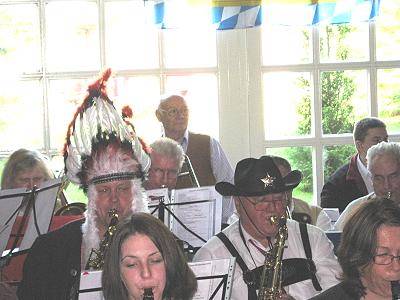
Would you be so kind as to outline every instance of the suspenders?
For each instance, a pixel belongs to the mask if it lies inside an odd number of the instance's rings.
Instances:
[[[305,223],[299,222],[300,231],[304,249],[306,256],[308,260],[312,261],[312,253],[308,235],[307,226],[307,224]],[[314,287],[316,291],[321,291],[322,289],[316,277],[315,273],[313,273],[311,279]]]
[[[226,236],[223,232],[218,232],[217,236],[223,243],[227,249],[228,249],[232,256],[236,258],[236,261],[243,272],[243,279],[248,287],[248,300],[257,300],[256,287],[256,279],[254,273],[249,269],[240,255],[234,246],[231,242]],[[299,223],[300,231],[304,249],[306,256],[307,260],[311,261],[311,264],[315,266],[312,260],[312,253],[308,235],[307,226],[305,223]],[[311,277],[312,282],[314,287],[316,291],[321,291],[322,289],[316,277],[315,272],[312,272]]]
[[[256,288],[256,284],[254,276],[252,272],[250,271],[240,255],[239,254],[234,246],[231,242],[226,236],[223,232],[218,232],[217,237],[221,240],[232,255],[232,256],[236,258],[236,261],[242,270],[243,272],[243,278],[248,287],[248,300],[255,300],[257,299]]]

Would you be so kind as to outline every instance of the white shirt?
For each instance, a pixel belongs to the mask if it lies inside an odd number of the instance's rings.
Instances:
[[[365,196],[363,196],[349,203],[345,209],[340,215],[338,219],[335,223],[334,226],[334,230],[338,231],[342,231],[344,226],[347,221],[361,205],[363,203],[367,200],[369,199],[376,198],[376,196],[374,192],[371,193]]]
[[[372,178],[370,173],[366,167],[362,162],[359,155],[357,155],[357,167],[366,186],[368,193],[370,193],[374,191],[373,185],[372,182]]]
[[[234,172],[232,168],[222,147],[218,141],[211,137],[210,138],[210,158],[212,171],[217,183],[223,181],[233,183],[234,179]],[[234,210],[234,202],[232,197],[223,197],[222,214],[222,223],[227,223],[229,218],[232,214]],[[189,141],[189,134],[188,130],[186,130],[182,140],[181,145],[186,154]]]
[[[313,260],[316,266],[317,271],[316,276],[323,290],[324,290],[340,282],[336,277],[340,274],[341,268],[333,252],[333,245],[322,230],[312,225],[307,225]],[[243,233],[247,246],[251,252],[252,258],[244,245],[239,232],[239,222],[237,221],[223,231],[235,247],[249,269],[253,269],[264,264],[265,257],[248,241],[252,238],[243,228]],[[290,258],[306,258],[298,224],[295,220],[287,220],[288,238],[285,245],[288,247],[284,249],[283,259]],[[193,261],[200,261],[224,258],[230,258],[231,254],[218,237],[214,236],[202,247],[198,251],[194,257]],[[311,278],[285,287],[286,292],[298,300],[306,300],[319,293],[314,289]],[[232,288],[231,300],[244,300],[248,299],[248,290],[247,286],[243,280],[241,268],[237,265],[235,269]]]

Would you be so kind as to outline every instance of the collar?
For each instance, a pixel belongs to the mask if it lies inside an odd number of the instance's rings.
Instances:
[[[372,178],[371,174],[364,164],[362,162],[359,155],[357,155],[357,167],[366,186],[368,193],[370,193],[374,191],[374,189],[372,183]]]
[[[181,146],[186,154],[188,146],[189,140],[189,132],[187,128],[183,136],[181,141],[180,142]]]
[[[261,243],[252,237],[244,228],[240,222],[239,221],[240,230],[241,230],[243,234],[243,238],[245,243],[248,248],[252,248],[258,251],[256,248],[258,247],[259,248],[267,252],[268,250],[268,249],[264,247]]]

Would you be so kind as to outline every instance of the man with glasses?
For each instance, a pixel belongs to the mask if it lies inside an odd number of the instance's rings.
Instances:
[[[241,160],[236,167],[234,179],[234,184],[227,182],[220,182],[216,184],[216,191],[225,196],[233,196],[240,219],[208,241],[195,255],[194,261],[208,260],[235,257],[237,265],[235,271],[232,287],[231,300],[256,299],[261,274],[267,253],[273,253],[276,248],[277,234],[286,222],[288,236],[284,244],[282,267],[282,286],[286,294],[283,298],[307,299],[332,286],[339,281],[335,278],[341,271],[340,267],[333,252],[333,246],[323,231],[314,226],[292,220],[288,216],[288,193],[300,183],[302,176],[300,171],[295,170],[283,177],[271,156],[265,156],[261,159],[249,158]],[[271,222],[271,217],[278,220],[280,222]]]
[[[182,95],[173,94],[161,99],[158,109],[156,111],[156,116],[163,126],[165,136],[174,140],[180,144],[191,163],[200,186],[207,186],[214,185],[216,182],[223,181],[233,182],[233,170],[219,142],[213,138],[207,135],[199,134],[194,133],[188,130],[189,114],[189,109],[186,101]],[[176,188],[185,188],[194,186],[192,180],[187,176],[182,176],[177,179]],[[223,200],[223,215],[232,215],[234,208],[234,204],[230,197]],[[185,163],[182,168],[182,172],[189,172],[188,168]]]
[[[350,203],[340,216],[334,226],[335,230],[341,231],[343,229],[344,225],[352,216],[362,203],[369,199],[374,199],[378,197],[386,197],[391,199],[400,204],[400,146],[398,143],[386,142],[382,142],[373,146],[368,150],[366,158],[367,158],[367,168],[371,174],[374,191],[369,194]]]
[[[177,179],[184,160],[184,153],[181,146],[178,143],[171,139],[166,137],[162,137],[153,142],[150,146],[151,150],[150,156],[151,160],[151,166],[148,173],[148,177],[144,184],[146,190],[165,188],[171,190],[176,188]]]

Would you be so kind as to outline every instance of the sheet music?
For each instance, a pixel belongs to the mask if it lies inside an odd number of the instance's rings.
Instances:
[[[81,273],[79,291],[79,295],[78,299],[81,300],[102,300],[104,299],[102,291],[102,286],[101,281],[102,273],[101,269],[96,271],[85,271]]]
[[[197,291],[192,299],[195,300],[206,300],[210,299],[214,292],[218,289],[217,293],[215,294],[214,299],[222,300],[226,300],[230,299],[231,293],[231,288],[232,284],[235,265],[235,258],[229,258],[227,259],[222,259],[199,262],[190,262],[189,265],[192,270],[195,274],[196,278],[211,276],[216,277],[211,279],[198,279],[198,287]]]
[[[216,192],[214,186],[206,186],[208,187],[193,188],[174,190],[171,199],[174,204],[185,203],[181,205],[173,205],[172,210],[179,220],[186,226],[206,241],[209,239],[221,230],[222,204],[222,196]],[[171,229],[174,234],[194,247],[201,247],[204,243],[203,241],[189,232],[184,228],[173,218],[171,218]]]
[[[214,278],[206,279],[198,279],[198,289],[192,299],[195,300],[209,300],[213,293],[217,291],[213,299],[216,300],[230,300],[232,282],[235,265],[235,258],[229,258],[227,259],[222,259],[199,262],[192,262],[188,264],[195,274],[196,278],[207,276],[211,276]],[[102,286],[101,281],[102,273],[101,269],[96,271],[85,271],[81,272],[79,291],[78,300],[104,300],[102,292]]]
[[[36,220],[41,234],[48,233],[49,227],[55,206],[56,202],[57,196],[58,191],[61,184],[61,178],[56,178],[58,179],[53,179],[42,184],[37,195],[35,200]],[[31,209],[30,216],[28,226],[23,239],[20,246],[20,251],[30,248],[35,240],[38,236],[37,230],[35,226],[35,220],[32,216],[33,211]]]
[[[11,215],[17,210],[21,203],[23,199],[24,195],[16,196],[16,195],[25,193],[25,188],[14,189],[4,190],[0,191],[0,250],[2,254],[6,248],[11,232],[13,225],[18,214],[17,212],[10,220]]]

